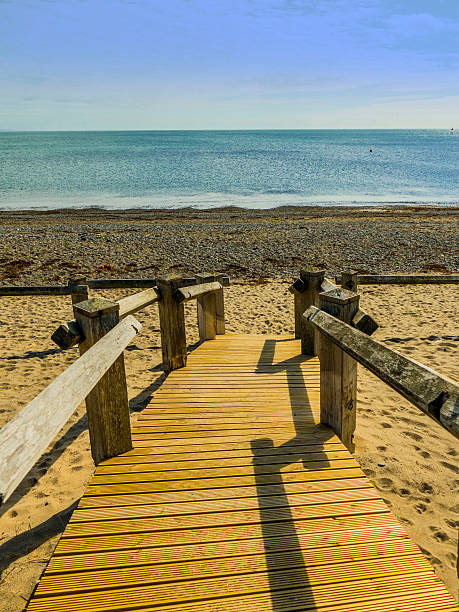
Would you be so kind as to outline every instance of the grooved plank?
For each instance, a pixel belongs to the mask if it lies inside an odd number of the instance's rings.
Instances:
[[[298,520],[287,520],[273,523],[245,525],[240,525],[179,529],[172,531],[146,532],[123,534],[99,535],[90,537],[68,538],[61,538],[54,554],[70,554],[143,548],[176,545],[232,541],[241,542],[250,539],[264,538],[268,544],[273,537],[286,536],[291,538],[293,531],[303,544],[303,540],[307,541],[314,536],[321,537],[331,545],[340,537],[338,532],[362,528],[362,515],[354,515],[302,521]],[[378,529],[386,527],[392,529],[401,527],[388,511],[387,513],[365,515],[364,524],[366,529],[374,528]]]
[[[144,516],[148,517],[183,516],[190,514],[203,514],[208,515],[212,513],[229,512],[258,509],[258,500],[254,498],[233,498],[224,500],[188,501],[184,502],[168,503],[166,508],[161,504],[154,504],[136,505],[129,507],[116,507],[85,510],[77,508],[72,515],[71,522],[83,522],[98,521],[106,519],[123,519],[140,517]],[[328,493],[322,492],[315,494],[304,494],[290,495],[287,502],[284,496],[271,496],[266,498],[263,503],[263,508],[280,508],[324,504],[335,502],[361,501],[378,498],[376,491],[370,487],[369,489],[358,489],[354,491],[333,491]]]
[[[299,341],[286,337],[226,335],[204,343],[189,356],[187,367],[171,373],[133,426],[133,450],[101,463],[70,520],[30,604],[29,612],[113,612],[118,611],[187,612],[282,612],[305,610],[329,612],[412,612],[459,611],[420,552],[388,510],[351,455],[329,428],[319,425],[319,360],[299,355]]]
[[[304,597],[308,594],[315,599],[314,584],[309,583],[309,575],[300,570],[279,570],[270,582],[269,573],[253,574],[238,576],[236,580],[225,577],[194,581],[174,582],[172,590],[171,584],[123,587],[111,590],[101,589],[95,592],[85,593],[83,598],[80,593],[53,597],[53,612],[115,610],[119,610],[121,600],[124,610],[142,605],[155,606],[204,599],[218,598],[250,593],[280,591],[297,587],[302,588]],[[414,564],[413,571],[406,574],[406,568],[391,564],[372,573],[370,569],[366,570],[365,562],[360,570],[363,575],[363,579],[346,580],[342,586],[341,603],[355,599],[354,581],[366,585],[368,599],[374,594],[381,594],[374,585],[378,578],[403,578],[399,587],[401,594],[410,583],[410,573],[418,589],[432,584],[429,570],[424,570],[422,563]],[[323,576],[321,570],[316,585],[333,583],[334,589],[329,588],[329,595],[324,597],[325,601],[332,603],[337,602],[336,595],[337,587],[344,578],[339,571],[336,582],[332,576]],[[36,611],[46,610],[51,598],[40,596],[42,590],[38,589],[29,610]],[[123,582],[123,573],[119,573],[119,582]],[[347,570],[345,565],[340,571]]]
[[[253,510],[224,512],[201,514],[145,518],[106,520],[101,520],[97,522],[79,523],[69,522],[62,538],[80,537],[84,535],[94,535],[143,532],[164,531],[178,529],[238,525],[250,525],[254,523],[277,522],[282,520],[283,514],[277,509],[263,508],[262,517],[259,509]],[[341,516],[374,514],[388,512],[387,506],[378,499],[334,504],[335,503],[312,506],[297,506],[289,507],[289,513],[294,520],[317,519]]]
[[[311,562],[305,575],[303,555],[299,549],[268,554],[233,557],[230,566],[225,558],[166,564],[160,564],[153,569],[151,565],[139,566],[132,568],[125,567],[121,573],[118,569],[99,570],[94,576],[90,574],[68,574],[43,580],[37,597],[75,591],[75,582],[78,581],[78,591],[88,597],[92,591],[97,591],[102,583],[105,590],[111,587],[126,588],[143,585],[157,585],[161,590],[161,584],[173,581],[181,581],[185,575],[187,580],[206,579],[206,587],[212,589],[219,576],[228,576],[237,577],[232,592],[249,588],[266,588],[266,582],[270,580],[268,572],[275,569],[276,575],[272,580],[281,582],[280,577],[290,579],[289,586],[301,586],[301,579],[299,574],[303,574],[303,580],[307,580],[310,586],[326,583],[354,580],[364,577],[378,577],[384,575],[395,575],[410,572],[414,573],[429,569],[427,562],[417,550],[411,550],[410,554],[372,558],[357,561],[350,559],[332,564],[324,560],[318,566]],[[254,578],[258,579],[260,586],[244,586],[245,581],[255,582]]]
[[[175,453],[169,461],[162,461],[156,456],[148,458],[143,458],[140,456],[136,456],[137,461],[128,465],[124,464],[111,464],[99,465],[96,471],[96,475],[149,471],[156,470],[160,471],[169,470],[175,470],[179,467],[179,471],[191,469],[212,469],[243,466],[248,466],[252,467],[252,456],[244,457],[222,458],[218,457],[201,459],[192,459],[184,460],[180,458],[181,464],[177,466],[177,456]],[[327,461],[344,459],[349,460],[349,453],[341,449],[334,451],[328,451],[325,455],[324,451],[301,453],[301,460],[308,462],[322,462],[326,456]],[[264,455],[257,459],[258,464],[284,464],[294,460],[291,454],[283,454],[281,455]],[[302,468],[305,464],[301,464]]]
[[[47,575],[72,571],[86,571],[91,568],[98,569],[136,565],[161,563],[241,556],[241,540],[204,543],[171,545],[167,546],[134,548],[114,551],[89,553],[76,555],[70,554],[57,554],[53,556],[47,570]],[[302,551],[305,561],[310,560],[311,563],[318,563],[318,559],[326,558],[331,563],[341,559],[354,558],[367,555],[384,557],[387,551],[400,553],[418,549],[409,539],[401,526],[385,526],[378,528],[356,528],[349,531],[328,532],[328,534],[312,533],[302,543]],[[276,536],[268,539],[258,538],[242,540],[244,554],[259,554],[271,551],[298,550],[298,539],[293,535]]]
[[[304,483],[291,483],[287,485],[279,484],[265,485],[261,487],[252,486],[215,488],[167,492],[158,492],[117,495],[93,496],[88,493],[81,499],[78,508],[89,508],[132,505],[176,503],[181,502],[244,498],[257,497],[269,497],[287,494],[291,500],[292,495],[334,491],[341,491],[372,488],[367,478],[350,478],[338,480],[315,481]]]
[[[241,466],[221,467],[211,467],[196,469],[187,469],[160,471],[153,470],[133,472],[129,471],[115,474],[94,474],[92,481],[93,485],[123,483],[189,479],[234,477],[248,475],[252,476],[254,472],[253,465],[245,465]],[[353,459],[345,459],[338,460],[321,460],[290,464],[282,468],[282,474],[297,472],[303,473],[305,469],[317,470],[328,469],[334,470],[352,467],[358,467],[358,463]],[[279,474],[281,469],[280,465],[263,463],[258,465],[256,474]]]
[[[255,485],[253,476],[232,477],[206,478],[191,480],[162,481],[158,482],[139,482],[114,484],[97,484],[89,483],[87,491],[88,495],[109,495],[127,493],[139,493],[159,491],[182,491],[198,489],[217,488],[223,488],[236,486]],[[344,470],[322,470],[300,473],[285,473],[282,478],[283,483],[294,483],[325,480],[334,480],[344,478],[362,477],[362,471],[358,468],[349,468]],[[264,475],[259,478],[257,486],[261,487],[274,484],[272,476]]]
[[[221,449],[216,451],[199,448],[187,453],[182,450],[184,446],[168,448],[172,452],[160,453],[152,447],[140,448],[135,448],[123,454],[112,458],[99,464],[98,470],[110,466],[120,464],[155,462],[167,462],[179,460],[185,462],[199,459],[203,461],[215,459],[233,458],[253,458],[253,453],[244,445],[236,445],[231,445],[232,450],[228,450],[223,444]],[[298,444],[300,449],[293,445],[286,446],[282,452],[282,456],[287,457],[293,454],[298,456],[301,452],[301,456],[311,454],[326,452],[328,457],[332,453],[337,453],[348,454],[347,450],[337,443],[329,442],[323,444],[315,445]],[[261,459],[261,456],[278,456],[278,451],[266,447],[257,449],[258,458]],[[171,449],[175,448],[175,452]]]

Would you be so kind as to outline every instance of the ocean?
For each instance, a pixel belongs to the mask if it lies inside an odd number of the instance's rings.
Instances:
[[[204,209],[231,206],[250,208],[268,208],[287,205],[350,205],[459,204],[459,133],[446,130],[307,130],[221,131],[0,132],[0,209],[49,209],[76,207],[98,207],[107,209],[192,207]]]

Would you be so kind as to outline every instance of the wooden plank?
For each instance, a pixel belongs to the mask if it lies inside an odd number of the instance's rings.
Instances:
[[[0,430],[0,502],[5,502],[14,490],[90,391],[107,371],[140,329],[141,325],[132,317],[127,317],[71,365]]]
[[[355,477],[346,479],[315,481],[304,483],[286,483],[283,487],[278,484],[269,484],[257,488],[255,484],[244,486],[230,486],[222,488],[181,491],[143,493],[135,493],[123,495],[114,495],[92,496],[88,493],[80,501],[78,509],[145,505],[181,503],[188,503],[198,501],[221,500],[229,500],[279,496],[283,494],[287,495],[290,501],[295,495],[325,494],[329,492],[363,490],[371,488],[369,481],[364,478]]]
[[[119,308],[119,315],[120,319],[131,314],[131,315],[148,306],[157,302],[159,298],[158,290],[154,287],[127,297],[122,299],[118,300]]]
[[[100,588],[99,584],[103,584],[107,591],[110,587],[125,588],[134,588],[144,585],[154,585],[181,580],[185,574],[188,580],[206,579],[206,586],[216,584],[218,577],[228,575],[228,567],[226,559],[215,559],[209,560],[196,560],[192,562],[179,562],[157,565],[152,576],[152,568],[150,564],[133,568],[125,567],[121,575],[118,569],[99,570],[95,576],[70,573],[43,581],[40,590],[40,596],[61,595],[74,592],[76,579],[78,582],[78,591],[88,597]],[[361,560],[350,559],[344,562],[332,564],[324,562],[316,564],[309,563],[307,578],[310,586],[329,582],[331,573],[335,583],[367,576],[397,575],[406,572],[409,568],[413,574],[428,568],[427,562],[414,547],[408,554],[380,556]],[[281,573],[292,578],[292,583],[288,586],[301,586],[299,579],[291,569],[303,566],[304,560],[300,550],[274,551],[267,558],[265,554],[233,557],[231,561],[231,575],[244,582],[247,575],[259,574],[262,587],[267,577],[269,584],[269,566],[276,566],[276,578]]]
[[[193,286],[178,288],[174,294],[174,298],[178,303],[182,303],[194,300],[208,295],[216,292],[222,289],[222,285],[217,281],[203,282],[199,282],[200,279],[198,277],[198,284]]]
[[[295,533],[302,543],[304,539],[319,537],[330,545],[340,541],[340,535],[342,531],[359,530],[365,525],[365,529],[395,529],[399,526],[393,517],[388,512],[375,515],[370,514],[364,516],[364,523],[361,515],[335,517],[316,520],[297,521],[287,520],[263,524],[259,522],[251,525],[228,525],[185,529],[179,529],[153,532],[125,533],[85,537],[61,538],[55,554],[74,554],[149,548],[176,545],[182,546],[199,543],[234,542],[264,538],[270,541],[272,537],[291,536]],[[244,549],[240,548],[240,554],[244,554]]]
[[[406,274],[384,275],[361,275],[359,274],[357,278],[358,284],[364,285],[383,284],[397,284],[401,285],[410,284],[454,284],[459,283],[459,274]],[[336,277],[336,282],[341,282],[341,276]]]
[[[61,595],[53,600],[53,612],[62,612],[86,610],[119,610],[120,598],[127,609],[143,605],[156,606],[181,602],[212,599],[250,593],[280,591],[287,589],[302,588],[304,596],[309,590],[311,604],[315,599],[315,585],[334,583],[334,587],[325,599],[328,603],[352,601],[355,597],[355,582],[359,582],[367,587],[365,591],[369,600],[371,594],[377,594],[377,579],[403,577],[404,588],[401,592],[406,592],[407,585],[415,584],[419,587],[437,582],[427,575],[426,561],[420,559],[415,562],[401,562],[381,561],[371,564],[364,562],[351,567],[347,564],[332,566],[333,577],[321,568],[309,568],[307,573],[295,570],[280,570],[276,572],[274,588],[267,572],[241,575],[235,580],[229,580],[227,576],[206,579],[204,585],[202,580],[175,582],[173,592],[170,584],[155,584],[154,588],[149,584],[145,586],[134,585],[129,588],[123,585],[124,572],[117,574],[121,587],[113,589],[103,589],[86,593],[84,597],[79,594]],[[42,597],[39,589],[28,610],[34,611],[46,610],[48,597]],[[338,600],[335,594],[341,581],[346,587]],[[407,575],[412,574],[412,582]],[[307,591],[305,587],[306,578],[308,586]],[[361,581],[355,576],[364,577]]]
[[[95,553],[83,554],[76,557],[70,555],[54,556],[51,561],[45,578],[56,576],[65,572],[87,570],[91,568],[98,569],[108,569],[112,567],[126,567],[137,565],[208,559],[231,558],[242,554],[239,542],[216,542],[183,546],[160,547],[151,549],[134,549],[127,551],[117,551],[113,553]],[[340,533],[340,546],[330,546],[322,535],[318,534],[302,547],[305,563],[319,565],[366,558],[374,558],[412,553],[418,549],[405,535],[402,528],[396,529],[381,528],[370,530],[356,530]],[[295,538],[283,537],[273,537],[270,542],[274,551],[283,551],[295,548]],[[265,549],[263,539],[244,540],[244,554],[265,554]]]
[[[138,482],[103,484],[90,483],[87,490],[89,495],[113,495],[137,493],[145,493],[165,491],[180,491],[200,489],[210,489],[245,486],[253,486],[254,482],[253,475],[248,476],[237,476],[175,480],[153,481],[142,480]],[[295,483],[304,483],[315,481],[362,477],[361,469],[351,467],[344,469],[313,470],[306,472],[296,472],[286,473],[282,479],[284,484]],[[257,477],[257,486],[261,488],[264,486],[273,484],[273,475],[268,474]]]
[[[71,295],[74,293],[83,294],[87,291],[87,286],[83,285],[73,286],[64,285],[46,286],[10,286],[0,285],[0,296],[48,296]]]
[[[138,279],[116,279],[111,278],[107,279],[88,279],[87,283],[90,288],[95,289],[103,289],[126,288],[145,288],[154,287],[156,284],[156,279],[152,278]]]

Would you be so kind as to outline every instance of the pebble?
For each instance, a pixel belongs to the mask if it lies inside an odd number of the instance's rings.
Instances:
[[[97,209],[48,212],[19,212],[3,211],[0,220],[0,282],[7,284],[50,283],[64,281],[76,273],[90,276],[148,277],[172,271],[190,275],[205,270],[216,270],[244,280],[259,280],[263,279],[292,280],[304,263],[326,268],[330,277],[351,266],[362,273],[443,272],[459,269],[459,258],[451,247],[459,231],[457,208],[396,208],[384,209],[289,207],[267,210],[247,210],[228,207],[212,211],[201,211],[189,209],[155,211],[151,210],[107,211]],[[111,265],[114,272],[96,271],[103,264]]]

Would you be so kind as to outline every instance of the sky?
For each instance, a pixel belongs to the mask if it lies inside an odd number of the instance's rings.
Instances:
[[[0,0],[0,129],[27,130],[192,129],[436,128],[459,127],[459,0]]]

